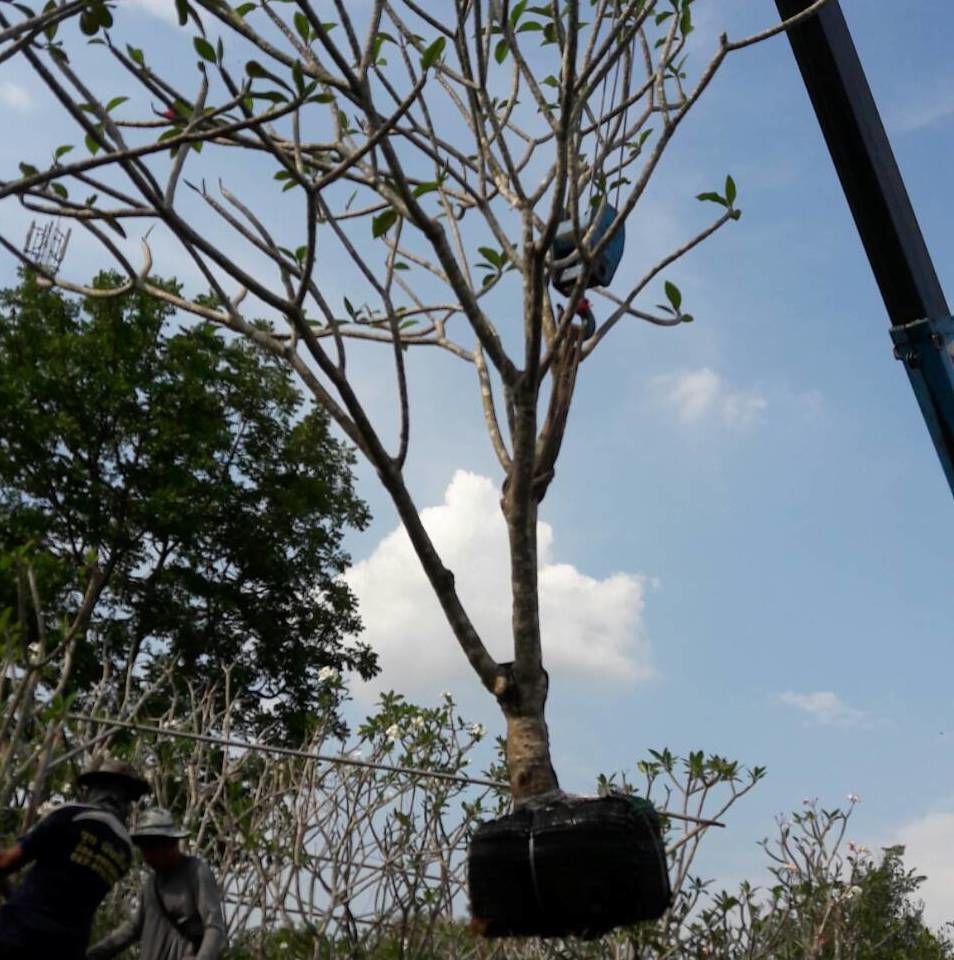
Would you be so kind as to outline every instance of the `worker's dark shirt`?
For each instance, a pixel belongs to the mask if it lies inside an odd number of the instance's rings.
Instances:
[[[24,852],[24,863],[33,863],[23,880],[0,910],[0,944],[7,938],[27,939],[26,946],[49,939],[70,943],[84,950],[88,942],[95,911],[109,890],[129,869],[133,854],[131,841],[123,825],[114,814],[98,806],[71,804],[53,811],[17,842]]]

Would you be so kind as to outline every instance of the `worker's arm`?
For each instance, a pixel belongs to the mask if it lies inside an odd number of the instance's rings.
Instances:
[[[5,875],[16,871],[22,864],[24,856],[24,852],[21,846],[18,844],[12,847],[0,850],[0,875]]]
[[[105,937],[87,951],[86,960],[107,960],[141,939],[144,921],[144,900],[145,890],[140,895],[136,911],[129,920]]]
[[[220,893],[215,879],[207,863],[200,859],[196,871],[196,907],[203,925],[203,938],[195,956],[195,960],[218,960],[226,945],[227,938]]]
[[[23,849],[19,844],[12,847],[0,850],[0,897],[5,897],[9,895],[10,889],[7,874],[14,872],[22,865],[24,857]]]

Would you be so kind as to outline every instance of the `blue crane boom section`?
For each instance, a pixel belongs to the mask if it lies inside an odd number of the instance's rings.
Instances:
[[[789,40],[890,318],[895,355],[903,363],[950,486],[954,494],[954,323],[838,0],[829,0],[819,11],[787,31]],[[780,15],[786,20],[810,8],[813,0],[775,0]]]

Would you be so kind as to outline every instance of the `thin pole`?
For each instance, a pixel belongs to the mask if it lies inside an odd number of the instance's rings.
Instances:
[[[66,717],[75,721],[88,722],[162,736],[184,739],[226,747],[295,757],[338,765],[353,766],[438,779],[470,785],[483,786],[500,790],[510,790],[509,784],[503,781],[467,777],[443,772],[362,760],[342,755],[329,756],[291,748],[219,737],[212,735],[166,729],[152,725],[69,712]],[[659,816],[709,826],[724,827],[725,823],[675,812],[659,810]]]
[[[130,730],[183,739],[231,748],[289,756],[338,765],[352,766],[438,779],[470,785],[477,785],[500,789],[510,789],[506,783],[411,767],[407,767],[364,760],[341,755],[333,756],[319,754],[297,749],[190,732],[165,729],[151,725],[69,712],[68,717],[73,720],[96,723]]]

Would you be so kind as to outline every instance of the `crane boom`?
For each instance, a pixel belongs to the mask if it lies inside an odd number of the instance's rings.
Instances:
[[[890,331],[896,356],[904,365],[950,486],[954,493],[954,323],[838,0],[830,0],[817,13],[788,30],[790,43],[891,321]],[[809,8],[813,0],[775,0],[783,20],[794,16]]]

